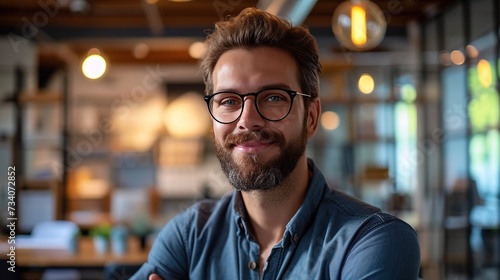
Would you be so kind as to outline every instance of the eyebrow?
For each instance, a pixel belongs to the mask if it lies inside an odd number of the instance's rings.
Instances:
[[[291,90],[291,87],[288,85],[284,83],[278,83],[274,84],[271,84],[260,87],[256,92],[272,88],[278,88]],[[240,91],[236,90],[233,88],[222,88],[222,89],[215,91],[214,92],[214,93],[221,92],[231,92],[240,93]]]

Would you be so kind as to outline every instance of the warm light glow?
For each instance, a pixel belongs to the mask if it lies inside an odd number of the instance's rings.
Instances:
[[[490,87],[492,83],[492,73],[490,64],[487,60],[483,59],[481,59],[478,63],[477,67],[478,75],[479,80],[482,86],[486,88]]]
[[[195,59],[199,59],[204,55],[205,51],[205,44],[202,42],[195,42],[191,44],[188,51],[189,51],[190,56]]]
[[[105,73],[106,69],[106,63],[105,59],[101,56],[97,54],[93,54],[93,55],[88,56],[84,61],[82,65],[82,71],[85,76],[90,79],[95,79],[99,78]]]
[[[91,48],[88,52],[87,54],[88,56],[92,55],[96,54],[94,55],[99,55],[101,54],[99,50],[100,49],[95,48]]]
[[[467,45],[466,48],[466,52],[468,56],[468,57],[473,58],[477,58],[479,54],[477,49],[472,45]]]
[[[342,46],[348,49],[356,51],[364,51],[372,49],[378,45],[384,38],[387,26],[386,18],[383,11],[374,2],[367,0],[347,0],[338,5],[332,16],[332,30],[336,38]]]
[[[146,57],[148,55],[149,51],[149,47],[147,44],[143,43],[140,43],[135,46],[133,51],[134,57],[138,59],[142,59]]]
[[[113,151],[147,151],[154,145],[163,129],[163,123],[161,117],[166,105],[166,98],[161,94],[156,94],[148,92],[152,96],[144,100],[140,99],[140,103],[134,98],[138,95],[132,94],[129,103],[121,103],[122,105],[113,109],[111,122],[113,130],[113,136],[110,140],[110,146]]]
[[[463,53],[462,52],[458,50],[455,50],[451,52],[450,57],[452,62],[456,65],[462,65],[465,61],[465,57]]]
[[[358,87],[361,92],[365,94],[369,94],[373,92],[374,88],[374,80],[371,75],[370,75],[366,73],[360,76],[358,83]]]
[[[365,10],[361,7],[357,6],[353,6],[351,12],[352,23],[351,30],[351,39],[354,44],[358,46],[362,46],[366,44],[367,39],[366,30],[366,15]]]
[[[159,1],[157,0],[146,0],[147,3],[152,5],[157,3]]]
[[[204,136],[210,127],[211,122],[206,111],[207,110],[205,102],[203,100],[201,95],[195,92],[188,92],[174,100],[166,109],[163,116],[164,123],[167,130],[170,135],[177,138],[187,139],[192,138],[198,138]]]
[[[330,111],[326,111],[322,113],[321,118],[321,123],[322,127],[326,130],[335,130],[339,125],[339,116],[334,112]]]

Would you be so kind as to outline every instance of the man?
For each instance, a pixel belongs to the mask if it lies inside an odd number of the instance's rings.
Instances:
[[[201,65],[206,85],[206,100],[212,117],[216,152],[223,170],[236,191],[216,202],[200,202],[174,218],[160,233],[151,250],[148,260],[131,279],[140,279],[274,279],[417,279],[420,259],[418,239],[413,229],[402,221],[340,192],[329,188],[322,173],[305,154],[306,141],[316,133],[320,113],[318,48],[314,39],[305,28],[295,27],[272,15],[253,8],[244,9],[237,17],[216,24],[215,30],[207,39],[207,52]]]

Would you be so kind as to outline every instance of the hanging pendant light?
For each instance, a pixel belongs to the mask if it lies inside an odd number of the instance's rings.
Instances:
[[[107,63],[105,59],[101,55],[100,51],[96,48],[93,48],[88,51],[88,56],[84,60],[82,64],[82,71],[85,76],[90,79],[97,79],[101,77],[105,72],[107,67]]]
[[[350,0],[340,4],[335,11],[332,17],[332,30],[336,37],[343,46],[354,51],[364,51],[372,49],[378,45],[383,39],[385,35],[387,24],[384,14],[377,5],[368,0]]]

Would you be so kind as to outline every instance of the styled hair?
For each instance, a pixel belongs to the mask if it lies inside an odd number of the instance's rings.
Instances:
[[[207,36],[205,43],[206,47],[206,51],[201,61],[201,69],[205,85],[205,90],[206,94],[211,94],[213,90],[213,71],[215,66],[221,55],[227,51],[238,48],[250,49],[258,47],[270,47],[288,52],[296,61],[298,68],[299,82],[303,93],[309,94],[314,98],[318,97],[319,91],[319,75],[321,71],[321,66],[319,62],[317,42],[305,27],[299,26],[294,26],[289,22],[269,13],[263,11],[256,8],[245,8],[239,15],[219,22],[215,24],[215,30]],[[310,103],[310,98],[305,99],[306,108]]]

